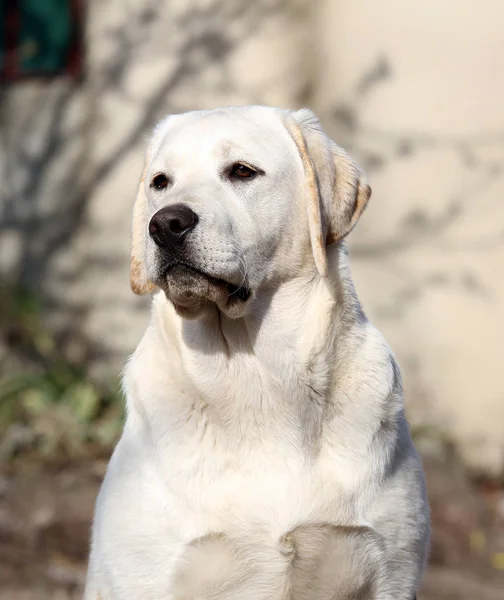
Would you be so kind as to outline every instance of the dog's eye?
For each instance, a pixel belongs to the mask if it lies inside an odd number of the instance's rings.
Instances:
[[[254,177],[257,175],[257,171],[247,165],[240,163],[236,163],[232,165],[229,174],[230,178],[235,179],[249,179]]]
[[[168,185],[169,184],[169,180],[167,176],[161,172],[153,177],[150,187],[151,187],[157,190],[161,190],[165,189]]]

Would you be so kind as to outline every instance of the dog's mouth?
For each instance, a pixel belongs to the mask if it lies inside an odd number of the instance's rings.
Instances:
[[[230,298],[234,296],[240,301],[245,302],[250,298],[251,292],[249,288],[244,285],[239,285],[227,282],[227,286]]]
[[[166,284],[162,286],[168,298],[172,301],[176,308],[191,310],[196,313],[203,306],[209,302],[213,302],[228,313],[235,313],[238,306],[247,302],[251,295],[251,291],[244,281],[242,284],[236,284],[210,274],[187,262],[177,262],[165,267],[161,280]]]

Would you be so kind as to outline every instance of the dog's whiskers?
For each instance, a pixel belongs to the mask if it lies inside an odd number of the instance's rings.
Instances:
[[[248,267],[246,259],[244,254],[242,250],[238,246],[234,244],[230,244],[231,248],[236,251],[238,260],[239,262],[238,267],[240,274],[242,278],[240,282],[232,292],[227,295],[232,296],[238,294],[243,287],[244,287],[247,280],[248,271]]]

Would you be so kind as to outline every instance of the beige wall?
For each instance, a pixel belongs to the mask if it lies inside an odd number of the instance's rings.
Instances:
[[[138,340],[146,320],[146,302],[131,295],[128,284],[130,208],[140,170],[145,137],[154,122],[168,112],[223,105],[256,102],[294,108],[306,104],[315,109],[334,138],[353,153],[368,172],[375,192],[368,210],[350,241],[354,275],[367,312],[385,333],[403,368],[410,416],[415,425],[433,425],[456,444],[470,466],[495,473],[504,470],[504,127],[504,5],[498,0],[488,0],[482,5],[471,0],[307,0],[242,2],[237,0],[202,1],[94,0],[88,15],[88,74],[80,88],[62,82],[22,85],[7,92],[0,116],[10,163],[2,162],[8,183],[2,191],[4,214],[0,245],[0,264],[4,272],[36,281],[60,306],[50,314],[57,325],[66,325],[69,314],[77,315],[79,326],[107,358],[94,363],[95,376],[113,376]]]

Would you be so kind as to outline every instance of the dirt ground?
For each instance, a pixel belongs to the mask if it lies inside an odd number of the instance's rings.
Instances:
[[[85,573],[90,525],[95,497],[106,466],[105,458],[56,465],[25,458],[0,470],[0,600],[67,600],[81,598]],[[430,565],[417,600],[504,600],[504,490],[488,483],[471,484],[458,465],[430,459],[425,462],[432,508],[433,534]]]

